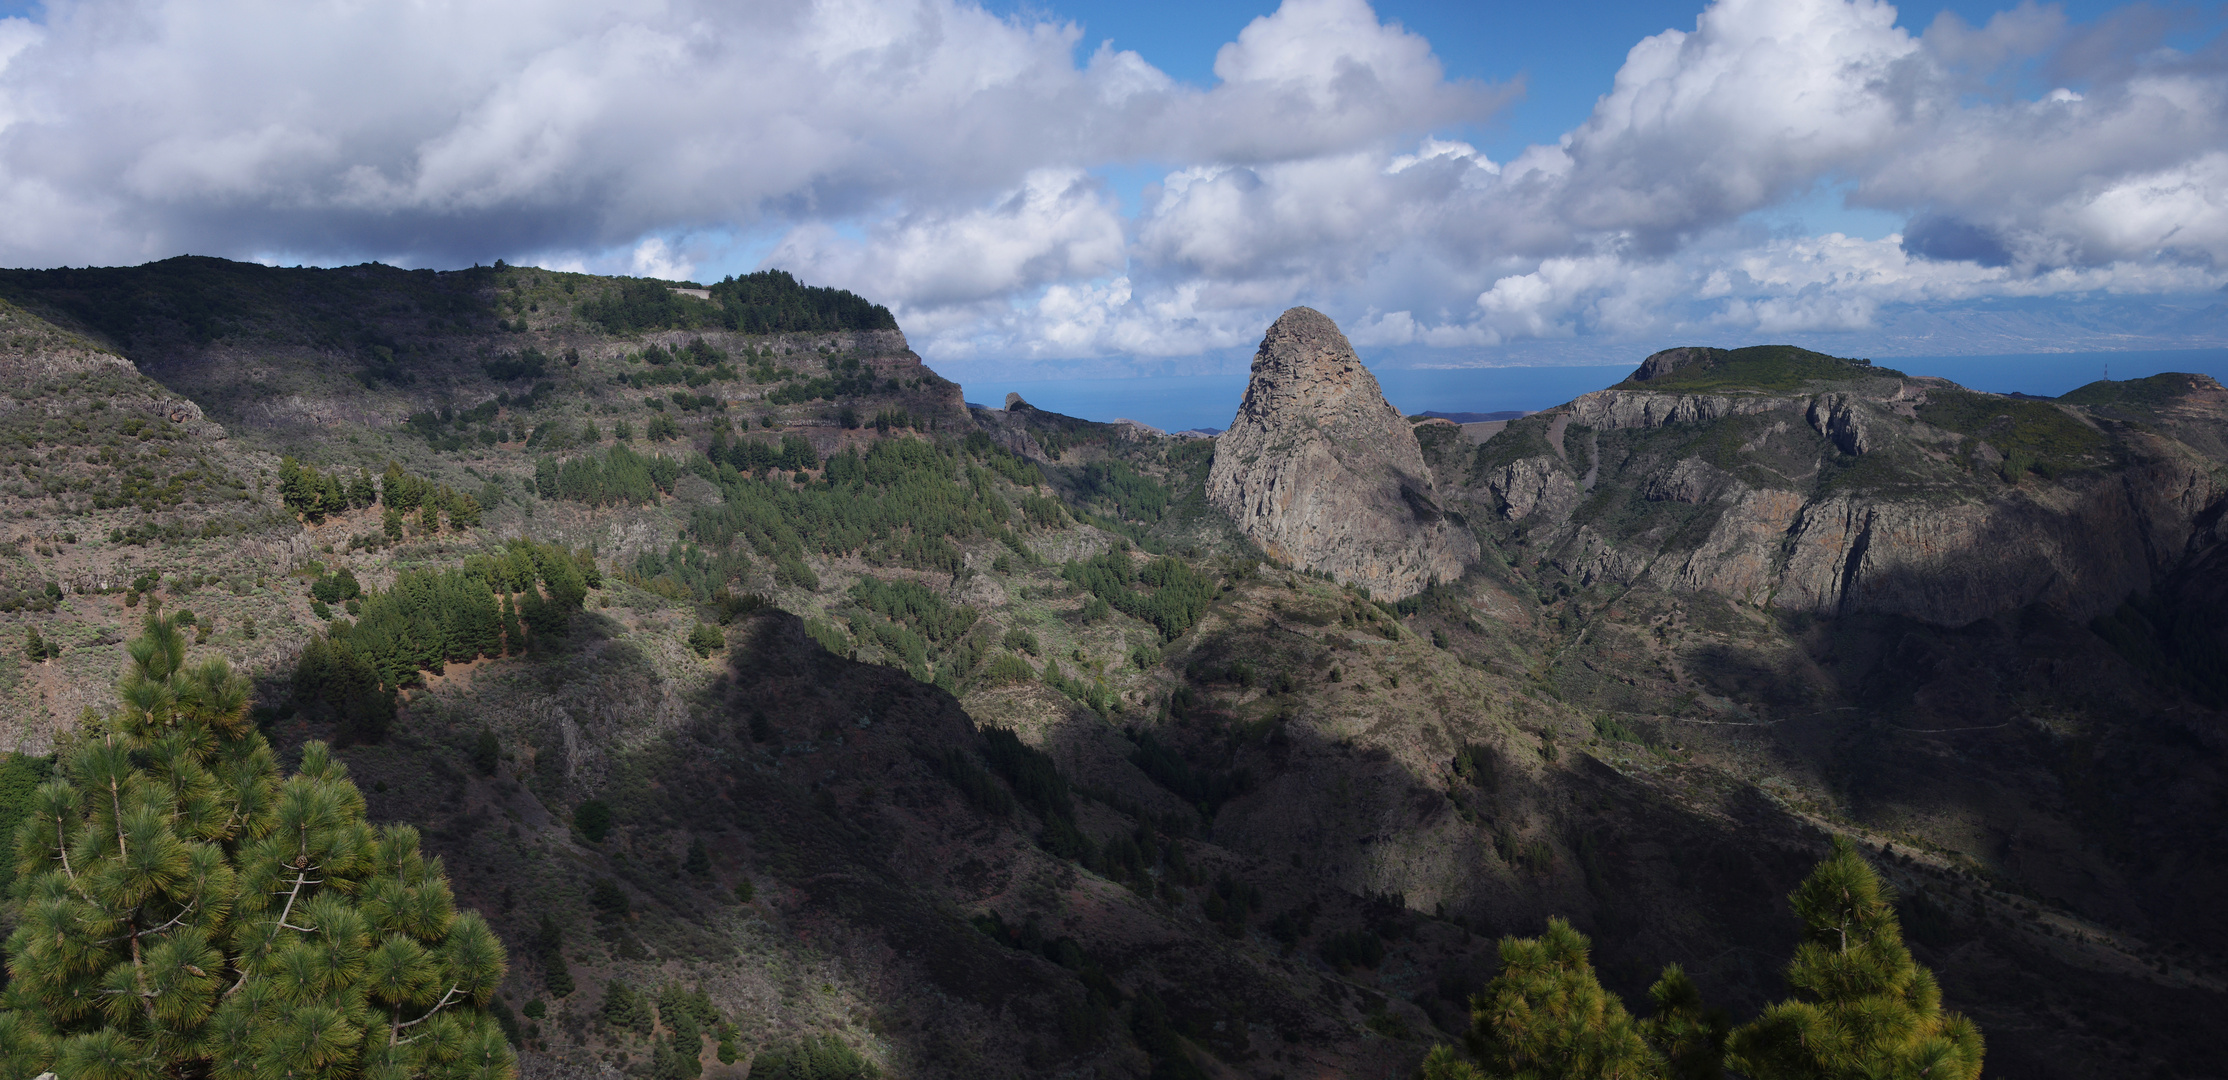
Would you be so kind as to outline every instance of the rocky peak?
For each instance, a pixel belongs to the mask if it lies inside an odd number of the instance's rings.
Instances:
[[[1476,539],[1439,510],[1432,478],[1414,434],[1331,319],[1309,308],[1296,306],[1270,327],[1255,357],[1247,392],[1229,430],[1219,437],[1208,485],[1208,498],[1273,557],[1362,586],[1383,597],[1400,598],[1419,592],[1434,580],[1453,580],[1477,555]]]
[[[1636,382],[1646,382],[1668,375],[1682,367],[1709,359],[1713,350],[1702,347],[1677,347],[1659,351],[1645,358],[1639,368],[1630,378]]]

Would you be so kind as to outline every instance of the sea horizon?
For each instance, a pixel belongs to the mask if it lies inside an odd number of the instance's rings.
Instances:
[[[1249,377],[1243,374],[1012,380],[984,379],[962,384],[966,401],[993,408],[1001,407],[1008,393],[1017,393],[1034,407],[1100,422],[1127,419],[1167,431],[1224,429],[1235,415]],[[1874,357],[1873,363],[1912,375],[1943,377],[1974,390],[2055,397],[2102,378],[2128,380],[2176,370],[2228,380],[2228,348],[1940,356]],[[1637,365],[1550,365],[1459,368],[1371,368],[1388,400],[1403,413],[1541,411],[1622,381]]]

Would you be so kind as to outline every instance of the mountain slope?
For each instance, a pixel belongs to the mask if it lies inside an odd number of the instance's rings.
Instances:
[[[686,1075],[673,1035],[698,1028],[697,1069],[719,1076],[826,1034],[897,1076],[1396,1075],[1467,1024],[1464,999],[1493,973],[1493,939],[1565,914],[1595,937],[1603,979],[1631,999],[1671,960],[1738,1015],[1774,998],[1798,928],[1781,900],[1834,833],[1855,838],[1905,891],[1904,925],[1950,1001],[1990,1032],[1992,1075],[2204,1074],[2226,950],[2206,916],[2218,879],[2219,389],[2191,381],[2093,386],[2057,404],[2020,403],[1794,349],[1690,350],[1474,446],[1452,424],[1417,425],[1409,482],[1479,553],[1467,570],[1393,603],[1268,557],[1209,496],[1219,447],[1030,409],[970,410],[863,301],[768,278],[695,287],[502,267],[438,274],[373,266],[314,272],[181,259],[132,270],[0,273],[0,292],[24,314],[23,370],[92,363],[115,410],[152,418],[196,401],[214,422],[167,421],[168,441],[97,429],[78,369],[22,385],[41,411],[30,464],[169,449],[232,482],[101,508],[83,491],[26,487],[10,581],[55,580],[59,597],[0,613],[0,641],[38,627],[63,655],[0,672],[9,694],[17,747],[42,752],[115,678],[111,630],[151,606],[193,608],[208,640],[259,677],[259,720],[281,746],[335,734],[377,817],[414,822],[512,950],[506,1002],[528,1076]],[[335,637],[408,670],[390,723],[360,725],[332,667],[297,670],[295,656]],[[411,598],[466,595],[491,629]],[[718,1023],[683,1019],[698,987]]]

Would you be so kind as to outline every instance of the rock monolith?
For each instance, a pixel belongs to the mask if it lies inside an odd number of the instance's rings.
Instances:
[[[1307,307],[1286,311],[1268,330],[1254,360],[1246,395],[1229,429],[1219,437],[1207,489],[1210,502],[1233,517],[1241,531],[1276,559],[1369,589],[1376,598],[1398,599],[1459,576],[1479,552],[1474,536],[1438,508],[1432,476],[1409,424],[1388,401],[1343,334],[1328,317]]]

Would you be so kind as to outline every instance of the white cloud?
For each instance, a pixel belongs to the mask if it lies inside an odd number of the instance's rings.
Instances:
[[[794,230],[769,259],[820,280],[833,280],[906,309],[972,303],[1072,280],[1094,278],[1123,268],[1125,242],[1117,205],[1101,186],[1079,170],[1032,171],[1016,189],[999,193],[989,205],[953,211],[931,210],[877,223],[863,239],[849,239],[824,224]]]
[[[694,264],[671,250],[664,239],[652,237],[642,240],[633,251],[630,269],[635,275],[668,280],[688,281],[694,276]]]
[[[1354,0],[1288,0],[1219,49],[1213,86],[1192,87],[1109,45],[1076,58],[1083,29],[1042,16],[997,17],[968,0],[581,0],[288,5],[269,0],[50,0],[45,24],[0,19],[0,264],[137,261],[186,251],[448,264],[504,258],[686,278],[744,251],[892,305],[932,361],[1198,355],[1248,347],[1282,307],[1306,302],[1344,319],[1359,345],[1455,357],[1523,347],[1637,349],[1669,336],[1903,333],[1916,312],[2035,297],[2172,298],[2222,286],[2228,258],[2228,72],[2215,49],[2187,56],[2159,47],[2165,23],[2134,8],[2090,26],[2029,2],[1973,26],[1950,13],[1913,35],[1881,0],[1715,0],[1693,25],[1639,41],[1589,116],[1562,139],[1496,162],[1453,134],[1492,115],[1504,91],[1447,77],[1429,42]],[[1782,235],[1754,222],[1823,185],[1848,188],[1852,206],[1904,216],[1904,232],[1884,239]],[[1141,161],[1169,164],[1131,215],[1092,170]]]
[[[1721,0],[1702,13],[1694,32],[1667,31],[1636,44],[1592,116],[1566,140],[1574,166],[1559,204],[1580,228],[1629,230],[1657,247],[1809,188],[1819,176],[1855,166],[1895,137],[1908,119],[1910,63],[1920,44],[1894,25],[1895,8],[1876,0]]]
[[[278,247],[449,261],[483,255],[625,246],[647,233],[755,227],[967,206],[1041,169],[1071,169],[1132,156],[1261,162],[1331,152],[1489,115],[1498,99],[1482,87],[1444,79],[1421,38],[1378,23],[1362,0],[1301,0],[1253,23],[1220,57],[1227,79],[1208,91],[1176,84],[1134,54],[1103,49],[1078,66],[1074,25],[993,15],[965,0],[779,0],[764,4],[637,0],[362,5],[53,0],[46,26],[0,21],[0,177],[109,204],[111,225],[59,248],[16,241],[0,253],[13,264],[127,258],[182,247]]]

